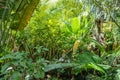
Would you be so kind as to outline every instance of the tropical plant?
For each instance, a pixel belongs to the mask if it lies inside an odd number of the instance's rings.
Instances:
[[[34,80],[32,79],[42,80],[46,79],[51,80],[97,80],[97,79],[102,80],[120,80],[120,60],[119,62],[120,56],[119,39],[120,39],[119,35],[120,23],[120,6],[119,8],[120,1],[118,0],[72,0],[22,0],[0,0],[0,31],[0,65],[1,63],[0,70],[1,68],[0,75],[0,79],[15,80]]]

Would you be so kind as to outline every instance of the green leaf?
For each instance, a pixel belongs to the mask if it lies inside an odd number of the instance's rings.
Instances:
[[[12,80],[21,80],[21,76],[22,77],[20,73],[21,72],[15,71],[14,71],[11,77]]]
[[[111,66],[110,65],[98,64],[99,66],[106,70],[111,68]]]
[[[91,63],[87,65],[88,68],[92,68],[99,71],[103,73],[106,73],[104,69],[96,64],[92,63]]]
[[[72,29],[73,33],[77,33],[80,28],[80,21],[78,17],[76,17],[71,20]]]
[[[92,69],[90,68],[97,70],[102,73],[105,73],[104,69],[100,66],[96,64],[100,63],[100,61],[102,61],[100,57],[94,54],[86,52],[87,53],[79,54],[76,56],[76,63],[80,64],[79,65],[75,67],[75,73],[76,75],[82,71],[88,69]]]
[[[119,70],[118,68],[117,73],[115,77],[115,80],[120,80],[120,69]]]
[[[2,74],[6,73],[8,67],[9,68],[10,67],[10,63],[9,62],[7,63],[6,64],[2,66],[1,72]]]
[[[76,57],[76,62],[80,64],[87,64],[93,62],[91,63],[95,63],[95,61],[91,53],[86,53],[88,52],[82,54],[78,54]]]
[[[8,54],[6,55],[1,58],[0,59],[1,60],[12,59],[16,58],[12,55],[10,54]]]
[[[36,68],[37,72],[35,73],[34,74],[35,78],[39,79],[40,78],[44,78],[45,74],[43,70],[42,70],[40,66],[37,70]]]
[[[45,65],[44,71],[47,72],[55,69],[64,68],[68,68],[77,66],[79,64],[71,63],[59,63],[55,64],[50,64],[46,66]]]
[[[26,62],[24,61],[19,62],[20,64],[19,65],[25,68],[27,68]]]
[[[73,32],[72,29],[72,27],[70,23],[66,21],[62,21],[66,24],[68,30],[71,32]]]
[[[105,70],[103,69],[104,68],[94,63],[88,63],[86,64],[79,65],[74,68],[76,70],[74,70],[76,75],[82,71],[92,69],[94,69],[102,73],[106,74]]]
[[[102,58],[95,54],[92,55],[92,56],[96,64],[97,63],[101,63],[102,62]]]

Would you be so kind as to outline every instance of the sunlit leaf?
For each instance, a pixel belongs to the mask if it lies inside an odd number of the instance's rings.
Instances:
[[[88,64],[88,67],[92,68],[99,71],[103,73],[106,73],[103,68],[93,63],[89,63],[91,64]]]
[[[80,30],[80,21],[78,17],[76,17],[71,20],[72,31],[75,33],[79,32],[77,31]]]

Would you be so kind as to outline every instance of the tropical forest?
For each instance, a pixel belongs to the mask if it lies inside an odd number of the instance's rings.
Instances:
[[[120,0],[0,0],[0,80],[120,80]]]

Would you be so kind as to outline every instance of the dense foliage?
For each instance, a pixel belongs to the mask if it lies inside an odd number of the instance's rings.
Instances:
[[[0,0],[0,41],[0,80],[119,80],[120,78],[120,21],[120,0],[17,0],[19,1],[13,0]]]

